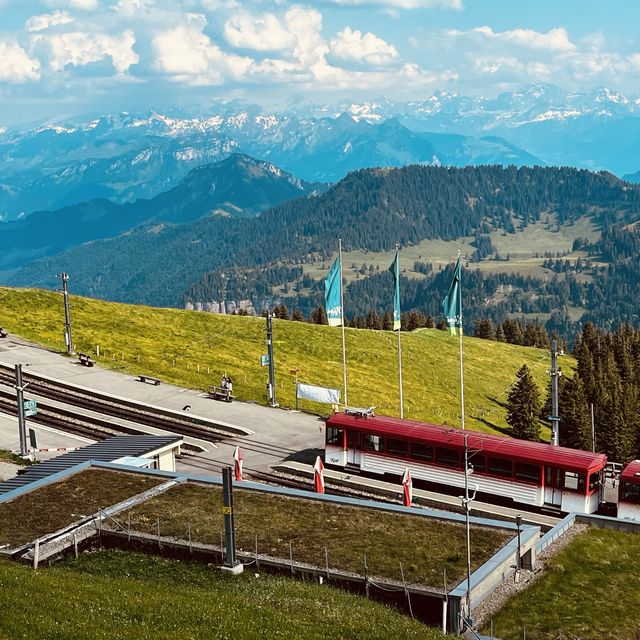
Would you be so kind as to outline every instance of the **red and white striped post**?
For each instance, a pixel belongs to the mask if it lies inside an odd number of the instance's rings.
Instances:
[[[409,468],[405,468],[402,480],[403,492],[403,505],[406,507],[412,507],[412,481],[410,472]]]
[[[317,455],[316,461],[314,465],[314,488],[315,492],[324,494],[325,490],[325,485],[323,473],[324,467],[321,457]]]
[[[233,456],[234,464],[235,480],[239,482],[243,480],[243,454],[239,446],[236,446]]]

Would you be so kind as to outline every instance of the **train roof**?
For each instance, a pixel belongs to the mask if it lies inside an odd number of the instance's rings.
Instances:
[[[640,460],[634,460],[627,465],[624,469],[621,474],[620,479],[629,480],[640,484]]]
[[[563,447],[554,447],[549,444],[529,441],[454,428],[385,416],[373,416],[363,417],[340,412],[330,417],[327,426],[356,429],[394,437],[426,441],[436,445],[464,447],[464,435],[468,434],[468,444],[470,449],[529,462],[536,462],[561,467],[567,469],[586,472],[604,467],[607,459],[605,454],[591,452]]]

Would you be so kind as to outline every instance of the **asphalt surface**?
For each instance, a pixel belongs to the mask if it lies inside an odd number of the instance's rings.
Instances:
[[[317,417],[297,412],[236,401],[229,403],[213,400],[203,393],[163,383],[157,386],[138,381],[135,376],[103,369],[98,366],[86,367],[79,364],[77,358],[70,358],[10,336],[0,341],[0,363],[9,365],[22,364],[24,373],[31,371],[73,384],[146,403],[179,411],[189,404],[191,414],[225,422],[251,430],[252,434],[222,442],[197,456],[187,456],[178,462],[178,469],[205,475],[219,475],[222,467],[233,464],[233,451],[237,444],[244,452],[244,466],[249,473],[251,469],[266,471],[273,465],[284,460],[313,460],[323,447],[324,421]],[[28,422],[28,427],[35,429],[39,448],[79,446],[79,438],[46,430]],[[12,450],[19,449],[17,419],[0,412],[0,447]],[[220,383],[212,379],[212,384]]]

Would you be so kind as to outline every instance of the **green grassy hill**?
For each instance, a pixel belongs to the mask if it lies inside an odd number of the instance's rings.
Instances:
[[[579,638],[583,640],[638,640],[640,629],[638,611],[640,604],[640,591],[637,587],[640,568],[640,554],[638,550],[638,535],[609,530],[592,529],[577,537],[556,556],[551,559],[545,573],[528,588],[514,596],[493,619],[493,634],[504,640],[517,640],[525,637],[531,640],[555,640],[559,638]],[[488,634],[490,626],[483,630]]]
[[[291,579],[259,576],[250,571],[231,579],[208,567],[123,552],[91,553],[50,569],[36,570],[5,561],[0,561],[0,607],[13,613],[0,618],[0,637],[16,639],[46,638],[88,640],[119,638],[123,640],[173,640],[180,638],[255,640],[261,638],[321,640],[406,638],[429,640],[452,638],[379,604],[325,585],[297,582]]]
[[[260,355],[266,352],[265,320],[261,318],[217,315],[173,309],[162,309],[113,303],[71,296],[71,307],[74,343],[77,351],[95,353],[99,347],[99,365],[136,374],[147,373],[182,386],[203,390],[212,384],[218,384],[224,371],[233,378],[235,395],[240,399],[266,403],[267,369],[260,366]],[[424,329],[402,335],[405,417],[459,427],[459,381],[458,340],[439,330]],[[464,338],[466,427],[490,432],[506,428],[504,404],[518,368],[525,363],[532,369],[541,392],[546,388],[550,356],[544,350],[514,346],[472,338]],[[278,401],[281,406],[293,406],[295,402],[295,380],[308,383],[340,388],[342,384],[341,334],[338,328],[275,320],[274,325],[274,345]],[[346,329],[348,399],[351,406],[376,406],[379,414],[398,415],[397,334],[390,332]],[[64,352],[63,331],[64,317],[62,295],[42,290],[0,288],[0,324],[11,333]],[[303,409],[327,413],[327,406],[303,403]],[[574,366],[573,358],[565,356],[559,360],[566,372]]]

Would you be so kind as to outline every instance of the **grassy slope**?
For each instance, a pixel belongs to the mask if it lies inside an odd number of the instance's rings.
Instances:
[[[324,566],[326,548],[332,568],[363,574],[363,557],[366,553],[370,575],[400,581],[400,561],[408,582],[424,585],[441,586],[444,569],[452,585],[464,578],[466,566],[464,525],[343,505],[322,503],[296,498],[286,498],[238,488],[234,493],[234,506],[238,548],[253,551],[257,535],[259,553],[284,558],[289,557],[289,541],[295,561]],[[122,514],[118,519],[123,526],[129,519],[134,530],[155,535],[158,516],[161,520],[161,534],[185,540],[190,524],[193,541],[206,544],[219,544],[220,532],[224,530],[221,489],[188,483],[180,485],[133,508],[126,516]],[[472,544],[472,563],[474,570],[489,559],[512,535],[504,530],[475,526],[471,528]]]
[[[103,638],[171,640],[178,638],[220,639],[231,638],[238,640],[268,638],[319,640],[369,638],[373,640],[393,637],[432,640],[444,638],[442,634],[380,605],[326,586],[303,584],[284,578],[256,577],[250,572],[236,578],[226,578],[206,567],[130,554],[110,552],[82,557],[63,566],[37,571],[4,561],[0,563],[0,609],[13,612],[0,618],[0,638],[47,638],[85,640]]]
[[[265,402],[266,368],[260,368],[260,354],[266,353],[264,320],[260,318],[215,315],[198,312],[117,304],[85,298],[71,297],[74,342],[77,350],[91,352],[100,344],[101,365],[138,374],[143,372],[155,375],[168,382],[203,390],[210,384],[218,384],[223,371],[232,376],[236,395],[241,399]],[[459,426],[458,341],[442,331],[425,329],[402,335],[405,417]],[[492,431],[506,427],[504,403],[518,368],[525,363],[531,367],[541,391],[547,384],[548,354],[540,349],[519,347],[471,338],[464,338],[466,426],[475,430]],[[295,404],[295,376],[290,370],[299,368],[298,381],[341,388],[342,374],[340,329],[285,321],[274,321],[274,342],[278,402],[285,407]],[[397,338],[395,333],[347,329],[346,338],[349,402],[351,406],[377,406],[377,413],[395,415],[399,413],[397,379]],[[48,291],[0,288],[0,324],[12,333],[54,349],[63,350],[63,305],[61,296]],[[566,371],[574,365],[571,358],[563,357],[560,363]],[[327,406],[304,404],[303,408],[326,412]]]
[[[493,621],[493,630],[496,637],[516,640],[523,637],[522,628],[526,627],[526,637],[531,640],[566,638],[579,638],[583,640],[637,640],[640,636],[640,590],[637,585],[640,571],[639,535],[594,529],[579,537],[552,559],[546,573],[531,587],[512,598]]]

